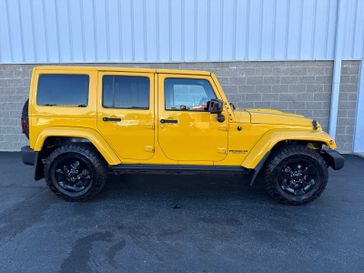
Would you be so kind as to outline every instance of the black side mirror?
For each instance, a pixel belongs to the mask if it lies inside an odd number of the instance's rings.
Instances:
[[[217,118],[218,122],[224,122],[225,120],[225,116],[222,114],[221,114],[223,110],[223,103],[221,100],[217,99],[211,99],[207,104],[208,111],[212,114],[217,114]]]
[[[221,113],[223,110],[223,102],[221,100],[217,99],[211,99],[208,103],[207,108],[208,106],[208,110],[210,113],[217,114]]]

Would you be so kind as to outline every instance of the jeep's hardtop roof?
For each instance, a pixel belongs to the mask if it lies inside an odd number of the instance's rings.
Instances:
[[[211,75],[211,73],[207,71],[195,70],[188,70],[166,69],[139,68],[121,67],[117,67],[109,66],[105,67],[95,66],[74,66],[70,65],[66,66],[59,66],[53,65],[55,66],[37,66],[33,69],[40,70],[52,70],[59,71],[61,70],[74,71],[79,73],[83,71],[88,71],[123,72],[129,72],[150,73],[173,74],[180,74],[201,75]]]

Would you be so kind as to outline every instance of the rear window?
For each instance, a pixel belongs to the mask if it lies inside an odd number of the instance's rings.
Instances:
[[[103,107],[108,108],[131,109],[149,109],[149,105],[150,83],[149,78],[145,77],[137,76],[115,76],[107,75],[103,77]]]
[[[86,107],[88,103],[89,77],[88,75],[74,74],[41,74],[38,79],[37,104],[41,106],[67,106]]]

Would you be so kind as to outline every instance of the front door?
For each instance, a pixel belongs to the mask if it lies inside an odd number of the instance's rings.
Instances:
[[[117,154],[120,159],[143,160],[151,158],[154,154],[154,73],[133,73],[111,72],[100,72],[98,76],[99,83],[98,88],[98,106],[97,123],[98,129],[112,148]]]
[[[228,136],[228,118],[223,122],[217,122],[217,114],[211,114],[206,110],[207,101],[214,98],[219,98],[214,84],[209,77],[201,76],[163,74],[159,74],[158,79],[158,138],[159,144],[165,156],[173,160],[182,161],[188,161],[188,165],[192,161],[197,163],[204,161],[210,162],[223,160],[226,156]]]

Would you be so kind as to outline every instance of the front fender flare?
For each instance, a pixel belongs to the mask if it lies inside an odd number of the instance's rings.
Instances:
[[[250,151],[243,161],[241,165],[242,167],[250,169],[255,169],[268,152],[270,152],[276,144],[282,141],[289,140],[305,141],[320,142],[325,144],[331,149],[335,149],[336,145],[332,138],[324,131],[314,131],[294,129],[288,129],[282,130],[278,129],[274,129],[267,132],[263,135]]]

